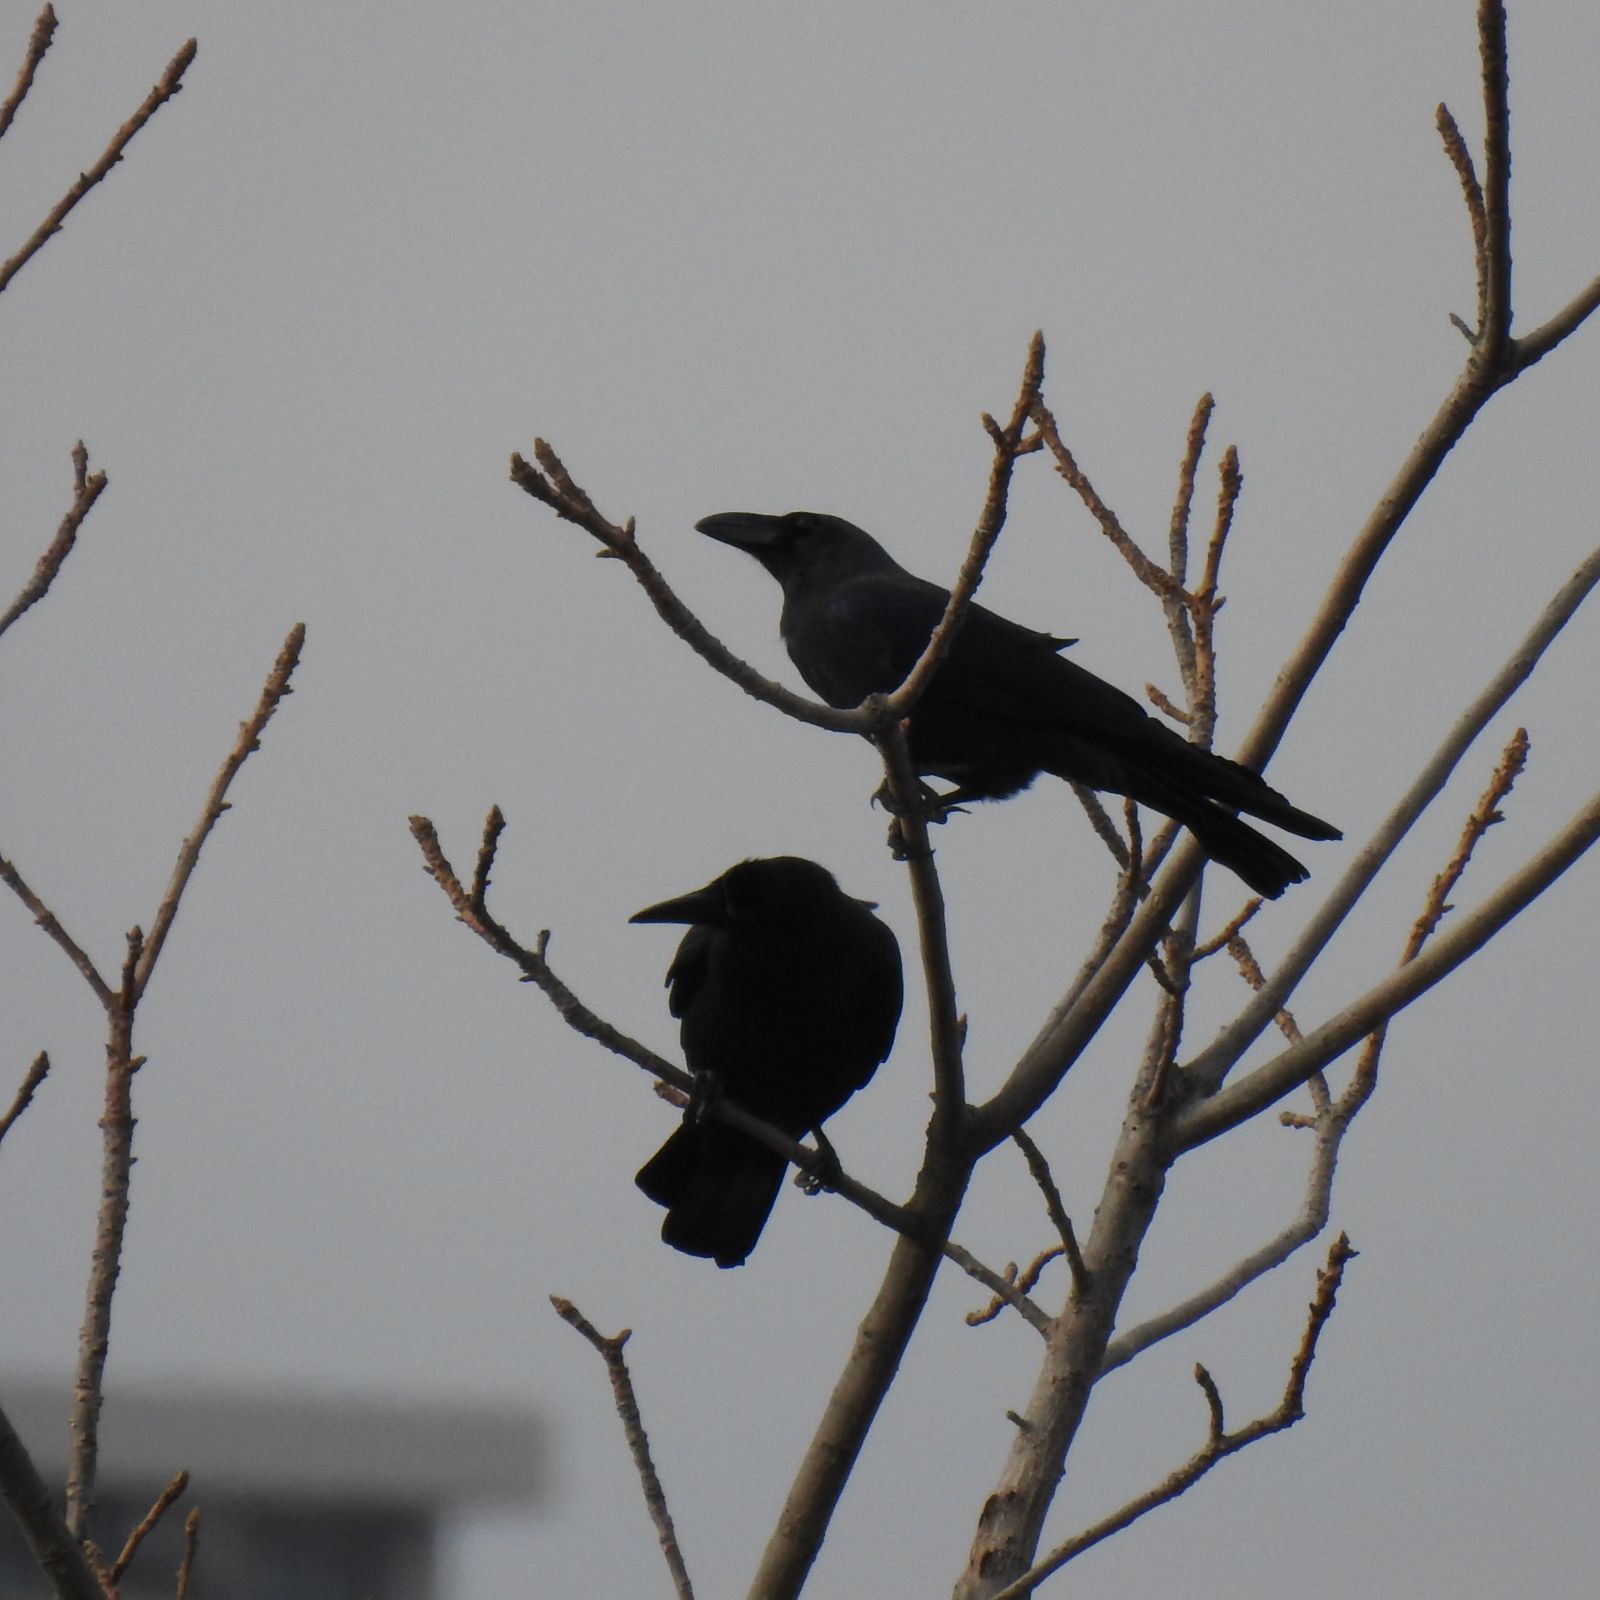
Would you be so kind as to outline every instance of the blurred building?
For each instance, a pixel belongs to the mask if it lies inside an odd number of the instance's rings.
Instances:
[[[190,1600],[449,1600],[438,1587],[436,1552],[440,1533],[454,1518],[484,1509],[528,1506],[543,1488],[542,1431],[529,1412],[327,1395],[137,1390],[115,1388],[102,1415],[94,1538],[110,1559],[178,1470],[190,1471],[190,1487],[145,1542],[119,1590],[123,1600],[170,1600],[182,1551],[184,1518],[199,1507],[199,1548]],[[65,1481],[70,1393],[65,1387],[10,1384],[0,1387],[0,1400],[48,1483]],[[0,1594],[8,1600],[34,1600],[48,1593],[11,1518],[0,1508]]]

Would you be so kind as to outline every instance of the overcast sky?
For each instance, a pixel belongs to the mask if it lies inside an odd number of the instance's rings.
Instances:
[[[506,481],[507,454],[546,436],[609,515],[626,516],[714,632],[787,682],[770,579],[690,526],[715,510],[817,508],[867,525],[914,570],[949,579],[982,503],[989,451],[977,415],[1009,407],[1033,329],[1049,340],[1047,394],[1085,468],[1134,533],[1159,546],[1195,398],[1215,392],[1214,446],[1237,442],[1247,481],[1228,558],[1219,745],[1236,743],[1352,536],[1458,370],[1474,290],[1464,208],[1432,123],[1447,98],[1476,149],[1482,124],[1471,0],[1087,4],[380,4],[92,8],[65,1],[56,45],[0,155],[1,255],[17,246],[193,33],[201,46],[182,93],[0,300],[0,599],[20,588],[70,498],[70,446],[81,436],[112,481],[53,594],[0,644],[0,843],[107,971],[154,906],[207,785],[292,622],[308,624],[303,670],[208,848],[140,1018],[138,1168],[109,1385],[134,1380],[333,1387],[531,1408],[554,1428],[551,1493],[535,1514],[470,1527],[454,1552],[457,1596],[661,1594],[666,1583],[596,1359],[545,1303],[567,1294],[607,1331],[626,1325],[645,1417],[701,1593],[742,1592],[891,1242],[844,1203],[786,1193],[751,1265],[727,1274],[666,1249],[631,1175],[672,1124],[641,1073],[582,1041],[463,928],[421,870],[404,819],[426,812],[464,870],[491,802],[506,810],[497,910],[611,1020],[674,1054],[661,980],[676,934],[626,917],[749,854],[811,854],[913,940],[907,885],[885,851],[870,751],[784,720],[712,675],[656,621],[624,570]],[[1072,1594],[1387,1596],[1579,1595],[1592,1580],[1594,1239],[1595,862],[1585,861],[1493,948],[1392,1029],[1382,1087],[1347,1143],[1334,1212],[1359,1249],[1310,1386],[1308,1420],[1074,1567]],[[1269,961],[1597,536],[1600,330],[1589,328],[1493,403],[1414,516],[1271,767],[1275,784],[1347,830],[1258,928]],[[1016,1323],[966,1329],[975,1287],[946,1272],[814,1577],[817,1595],[940,1594],[955,1577],[1034,1376],[1039,1342]],[[74,1350],[97,1188],[102,1021],[88,989],[10,896],[0,903],[0,1101],[42,1046],[57,1068],[0,1157],[0,1375],[65,1376]],[[975,1094],[996,1085],[1099,927],[1111,867],[1063,786],[956,819],[938,838]],[[1512,727],[1530,728],[1531,768],[1459,896],[1468,905],[1522,862],[1596,787],[1597,618],[1583,613],[1378,885],[1296,1007],[1312,1023],[1385,971]],[[1059,1538],[1170,1471],[1204,1436],[1191,1364],[1206,1361],[1239,1421],[1276,1400],[1321,1249],[1106,1383],[1049,1526]],[[1512,11],[1518,325],[1542,322],[1600,269],[1600,8],[1557,0]],[[1041,459],[1025,464],[984,599],[1037,626],[1082,637],[1075,658],[1127,686],[1174,682],[1159,613]],[[1199,1288],[1282,1223],[1298,1197],[1306,1140],[1273,1124],[1224,1139],[1179,1169],[1125,1314],[1129,1322]],[[1038,1130],[1086,1226],[1142,1035],[1145,996],[1079,1067]],[[929,1076],[917,998],[893,1059],[829,1129],[848,1168],[893,1194],[915,1173]],[[997,1156],[956,1231],[990,1261],[1029,1257],[1050,1236],[1019,1163]],[[36,6],[0,6],[0,79],[20,60]]]

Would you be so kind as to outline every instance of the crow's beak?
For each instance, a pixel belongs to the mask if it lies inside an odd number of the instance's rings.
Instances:
[[[758,555],[777,543],[783,531],[783,518],[775,515],[749,512],[732,512],[708,516],[695,523],[696,530],[718,541]]]
[[[724,919],[722,897],[716,885],[709,885],[704,888],[651,906],[636,913],[629,918],[630,923],[654,923],[720,925]]]

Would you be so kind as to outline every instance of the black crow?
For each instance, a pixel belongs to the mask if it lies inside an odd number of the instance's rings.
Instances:
[[[778,1194],[787,1163],[782,1156],[707,1112],[704,1097],[717,1094],[796,1138],[815,1129],[871,1078],[890,1051],[902,1005],[902,972],[897,940],[867,902],[846,896],[826,869],[806,858],[778,857],[742,861],[700,890],[647,908],[629,920],[691,924],[667,972],[671,1013],[681,1019],[681,1043],[697,1089],[683,1124],[637,1174],[638,1187],[667,1210],[661,1237],[675,1248],[731,1268],[742,1263],[755,1245]]]
[[[909,744],[914,769],[955,782],[956,791],[937,797],[939,812],[966,800],[1005,798],[1028,786],[1041,771],[1131,798],[1188,826],[1207,854],[1236,873],[1253,891],[1272,899],[1309,875],[1298,859],[1233,814],[1241,810],[1308,839],[1338,839],[1340,830],[1293,805],[1252,770],[1184,740],[1130,696],[1058,653],[1067,643],[973,604],[942,666],[911,713]],[[891,691],[905,679],[943,613],[949,592],[906,571],[866,532],[839,517],[799,511],[791,514],[726,513],[697,522],[699,532],[752,554],[783,586],[781,633],[801,677],[823,700],[839,708],[855,707],[871,693]]]

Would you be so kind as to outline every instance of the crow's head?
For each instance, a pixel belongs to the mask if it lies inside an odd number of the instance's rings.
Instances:
[[[655,922],[693,924],[732,933],[783,932],[799,934],[833,919],[849,901],[830,872],[806,858],[787,856],[742,860],[701,889],[642,910],[628,919],[635,923]]]
[[[802,511],[779,515],[739,512],[710,515],[694,525],[702,534],[752,554],[784,587],[786,594],[815,581],[834,582],[874,571],[900,569],[891,556],[866,532],[840,517]]]

